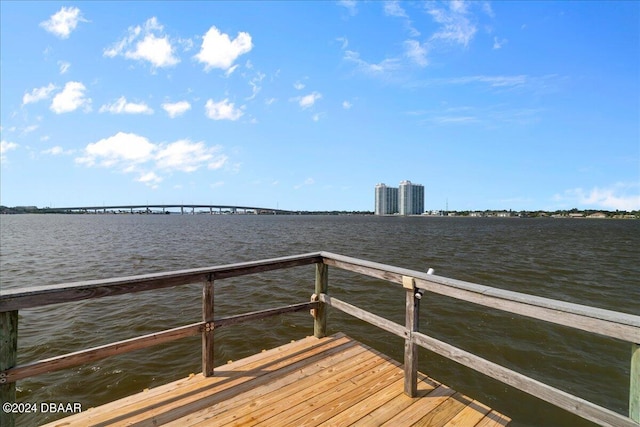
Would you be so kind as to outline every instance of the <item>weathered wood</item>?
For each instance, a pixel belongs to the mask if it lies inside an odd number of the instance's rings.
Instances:
[[[214,311],[214,281],[210,278],[203,284],[202,309],[202,318],[204,325],[201,341],[202,341],[202,372],[205,377],[214,376]]]
[[[319,303],[316,308],[314,320],[314,336],[317,338],[321,338],[327,335],[327,306],[323,303]],[[315,289],[315,293],[318,297],[328,292],[328,265],[321,263],[316,264]]]
[[[17,366],[5,371],[8,383],[37,375],[97,361],[112,356],[146,348],[156,345],[191,336],[198,335],[202,331],[204,324],[200,322],[156,333],[150,334],[76,352],[38,361]]]
[[[534,318],[634,343],[640,334],[640,316],[581,305],[510,291],[406,269],[321,251],[324,263],[342,269],[355,272],[402,285],[402,276],[414,276],[417,287],[428,291],[500,310]]]
[[[640,424],[640,344],[634,343],[632,344],[631,355],[630,380],[629,405],[629,417],[636,422]]]
[[[64,419],[65,426],[108,425],[159,425],[193,411],[209,407],[206,401],[209,395],[220,396],[224,399],[232,397],[237,393],[252,389],[256,382],[267,382],[280,372],[295,372],[308,361],[321,360],[325,355],[343,351],[354,346],[347,338],[332,336],[320,342],[312,337],[262,352],[220,367],[216,370],[221,373],[213,377],[205,377],[199,374],[187,379],[157,387],[142,393],[127,397]],[[59,426],[61,422],[55,421],[49,426]],[[123,418],[127,418],[127,423],[122,422]]]
[[[419,300],[415,298],[415,282],[413,278],[409,276],[403,276],[403,286],[405,289],[405,326],[407,333],[404,345],[404,392],[410,397],[415,397],[417,392],[417,380],[418,348],[415,344],[412,337],[413,333],[417,331],[418,304]]]
[[[403,338],[407,338],[407,331],[405,327],[399,324],[372,313],[328,295],[323,294],[319,296],[319,300],[325,303],[330,307],[340,310],[352,316],[399,336]]]
[[[262,310],[236,315],[219,318],[214,320],[214,328],[217,329],[249,321],[259,320],[277,315],[302,311],[317,308],[318,302],[304,302],[275,308]]]
[[[414,332],[412,336],[415,343],[431,351],[518,389],[586,419],[597,423],[603,426],[618,427],[638,427],[631,419],[612,411],[533,379],[468,352],[418,332]]]
[[[17,346],[18,324],[18,310],[8,312],[0,313],[0,371],[4,371],[15,366],[17,362]],[[0,403],[8,402],[12,403],[16,401],[16,391],[15,382],[9,382],[4,372],[0,372]],[[0,410],[0,426],[13,427],[15,424],[14,414],[9,411]]]
[[[0,372],[6,374],[7,382],[14,382],[18,380],[83,364],[92,362],[120,354],[146,348],[202,333],[206,327],[206,322],[201,322],[142,336],[133,338],[97,347],[25,364]],[[307,302],[215,319],[210,324],[214,329],[237,324],[253,320],[257,320],[282,314],[307,310],[315,307],[316,303]]]
[[[306,265],[322,262],[318,252],[299,255],[248,262],[193,269],[118,278],[95,280],[38,287],[26,288],[0,292],[0,312],[16,310],[53,304],[111,296],[195,283],[202,283],[210,278],[214,280]]]

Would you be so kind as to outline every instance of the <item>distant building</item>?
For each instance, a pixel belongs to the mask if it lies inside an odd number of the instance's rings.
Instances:
[[[424,213],[424,186],[419,184],[412,184],[409,180],[401,182],[398,190],[399,198],[398,205],[399,203],[399,213],[402,215],[418,215]]]
[[[398,188],[390,187],[386,186],[384,183],[376,184],[375,191],[375,215],[385,215],[398,213]]]
[[[399,188],[390,187],[382,183],[376,185],[375,190],[375,215],[386,215],[398,213],[402,215],[418,215],[424,213],[424,186],[417,184],[413,184],[409,181],[401,181]]]

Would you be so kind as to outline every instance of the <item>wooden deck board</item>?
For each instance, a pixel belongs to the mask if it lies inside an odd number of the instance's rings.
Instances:
[[[214,376],[206,378],[199,374],[124,398],[48,424],[47,427],[132,425],[139,426],[274,426],[382,426],[470,426],[485,427],[506,426],[510,420],[486,406],[451,389],[421,374],[416,398],[410,398],[403,393],[403,370],[401,365],[378,352],[341,334],[321,339],[311,337],[262,352],[229,364],[217,367]]]

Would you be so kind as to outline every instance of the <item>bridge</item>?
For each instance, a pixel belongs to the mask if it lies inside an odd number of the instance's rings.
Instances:
[[[47,212],[79,213],[83,212],[106,213],[121,213],[125,212],[134,213],[161,213],[152,211],[155,209],[167,214],[171,212],[167,209],[180,209],[181,214],[189,213],[195,214],[197,209],[200,211],[207,208],[210,214],[235,214],[239,213],[248,214],[295,214],[298,212],[285,210],[269,208],[244,206],[226,205],[198,204],[137,204],[139,205],[83,206],[46,208]],[[190,208],[191,212],[187,212]]]

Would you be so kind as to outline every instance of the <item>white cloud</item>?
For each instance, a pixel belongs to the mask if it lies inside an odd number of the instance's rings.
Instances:
[[[412,21],[410,20],[409,16],[400,4],[402,2],[395,0],[390,1],[384,1],[384,12],[386,16],[401,18],[403,19],[405,26],[409,33],[411,37],[416,37],[420,35],[419,31],[413,27]]]
[[[400,2],[396,0],[392,1],[384,1],[384,13],[388,16],[403,17],[406,19],[407,15],[404,9],[400,6]]]
[[[7,161],[6,153],[19,147],[19,145],[15,143],[3,140],[1,140],[0,143],[0,163],[3,163]]]
[[[357,14],[357,1],[355,0],[338,0],[338,5],[345,7],[352,16]]]
[[[299,189],[305,186],[307,186],[315,184],[315,180],[312,178],[308,178],[302,183],[298,184],[294,186],[294,189]]]
[[[396,58],[389,58],[384,60],[379,63],[370,63],[361,59],[359,53],[351,50],[346,50],[345,52],[344,59],[355,64],[360,71],[366,74],[379,76],[387,74],[400,68],[400,61]]]
[[[404,43],[405,51],[405,55],[417,64],[422,67],[428,66],[427,53],[427,49],[425,45],[420,43],[415,40],[406,40]]]
[[[255,98],[260,91],[261,90],[261,86],[260,85],[262,81],[266,75],[264,73],[258,72],[249,82],[250,87],[251,85],[252,91],[252,95],[249,97],[245,99],[250,100],[251,100]]]
[[[312,119],[314,122],[318,122],[320,119],[326,115],[326,113],[322,112],[321,113],[317,113],[313,115],[312,114]]]
[[[75,159],[76,163],[91,167],[99,167],[114,168],[123,173],[135,173],[139,175],[136,181],[152,186],[156,186],[163,180],[161,173],[182,172],[191,173],[203,167],[210,169],[218,169],[226,164],[228,157],[222,153],[222,146],[208,146],[203,142],[193,142],[188,139],[179,140],[168,144],[154,143],[150,141],[145,137],[132,133],[119,132],[115,135],[87,145],[80,156]]]
[[[76,162],[90,166],[96,165],[106,167],[121,166],[125,169],[130,169],[133,164],[147,162],[152,159],[154,151],[157,151],[157,146],[144,137],[131,133],[120,132],[115,135],[87,145],[84,151],[84,156],[76,159]]]
[[[158,176],[155,172],[151,171],[149,172],[145,172],[140,174],[140,176],[135,180],[151,187],[152,188],[157,188],[159,183],[163,181],[163,177]]]
[[[166,111],[170,118],[174,118],[183,114],[191,109],[191,104],[187,101],[180,101],[173,103],[165,103],[161,104],[162,108]]]
[[[467,46],[469,42],[473,37],[477,30],[476,26],[471,22],[468,16],[467,3],[461,0],[457,0],[447,3],[449,7],[436,7],[434,3],[427,3],[427,11],[437,23],[442,25],[438,31],[432,35],[431,40],[442,40]]]
[[[62,154],[64,150],[63,149],[63,148],[59,146],[55,146],[51,148],[46,150],[43,150],[42,152],[43,154],[58,155]]]
[[[219,68],[224,70],[228,70],[239,56],[249,52],[253,46],[250,34],[245,32],[239,32],[235,39],[231,40],[228,34],[221,33],[215,26],[212,26],[203,37],[202,45],[199,53],[194,57],[199,61],[205,64],[205,72],[213,68]]]
[[[345,109],[349,109],[351,108],[353,104],[350,102],[345,100],[345,101],[342,102],[342,107]]]
[[[40,25],[44,29],[62,39],[65,39],[69,37],[72,31],[76,29],[78,22],[88,22],[82,17],[80,9],[76,7],[63,7],[57,12],[51,16],[49,20],[41,22]]]
[[[25,93],[23,97],[23,105],[30,104],[28,103],[33,103],[49,98],[52,93],[57,87],[52,83],[47,86],[33,89],[30,93]]]
[[[55,95],[52,101],[50,108],[54,113],[59,114],[74,111],[80,107],[84,107],[85,111],[90,111],[91,107],[91,99],[86,97],[84,93],[86,89],[82,83],[73,81],[67,83],[62,91]]]
[[[234,103],[229,102],[229,100],[225,99],[219,102],[215,102],[210,98],[205,105],[206,115],[209,118],[215,120],[230,120],[234,121],[237,120],[244,114],[241,108],[235,108]]]
[[[68,71],[71,66],[72,65],[68,62],[64,61],[58,61],[57,63],[60,68],[60,74],[64,74]]]
[[[226,162],[227,157],[217,153],[222,148],[218,146],[208,147],[202,142],[194,143],[187,139],[183,139],[172,143],[160,149],[155,157],[156,164],[159,168],[164,169],[176,170],[186,172],[192,172],[196,170],[204,164],[213,165],[210,169],[216,169]],[[221,162],[220,166],[216,165]]]
[[[141,41],[137,43],[135,51],[127,52],[125,56],[132,59],[143,60],[147,60],[157,67],[165,67],[174,65],[178,63],[180,60],[173,55],[173,48],[167,37],[160,38],[152,34],[149,34]]]
[[[128,102],[124,96],[123,96],[111,104],[106,104],[100,107],[99,113],[108,112],[112,114],[153,114],[153,109],[152,109],[144,103],[138,103]]]
[[[74,150],[65,150],[60,146],[55,146],[48,149],[41,151],[42,154],[53,155],[53,156],[73,154]]]
[[[627,211],[640,210],[640,183],[617,183],[606,187],[595,187],[587,191],[582,188],[578,188],[566,190],[563,194],[556,194],[553,200],[572,204],[577,204],[582,207],[587,208],[601,208],[611,210],[618,210]]]
[[[530,76],[524,75],[499,75],[495,76],[479,75],[472,76],[468,76],[445,78],[436,78],[414,82],[409,85],[414,87],[436,85],[456,85],[475,84],[479,83],[486,84],[493,88],[515,88],[529,85],[534,80],[544,81],[554,77],[552,76],[547,76],[535,79]]]
[[[304,89],[305,85],[299,81],[296,81],[293,86],[296,90],[300,90]]]
[[[22,130],[21,134],[24,135],[28,134],[38,129],[39,127],[39,125],[31,125],[26,127]]]
[[[311,107],[315,104],[316,101],[322,98],[322,94],[318,92],[314,91],[314,92],[304,96],[292,98],[292,100],[297,101],[301,108],[304,109]]]
[[[236,64],[232,66],[225,71],[225,77],[229,77],[239,66],[239,64]]]
[[[483,12],[488,16],[492,18],[496,17],[495,16],[494,10],[493,12],[490,2],[483,2],[482,7]]]
[[[164,27],[158,22],[156,17],[152,17],[145,22],[144,26],[129,27],[127,36],[104,51],[104,55],[108,57],[113,57],[121,55],[128,59],[141,60],[150,62],[153,67],[169,67],[175,65],[180,62],[179,58],[175,56],[175,50],[168,36],[163,33]]]
[[[494,37],[494,40],[493,49],[500,49],[506,44],[508,40],[506,39],[499,39],[498,37]]]

